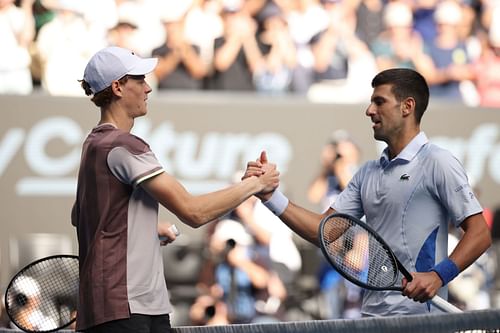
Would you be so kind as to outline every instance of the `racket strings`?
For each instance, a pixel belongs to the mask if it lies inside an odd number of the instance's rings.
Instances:
[[[324,224],[323,240],[325,248],[336,267],[351,278],[373,287],[381,288],[393,285],[398,273],[397,267],[392,255],[387,250],[384,245],[380,242],[366,229],[354,222],[344,217],[333,217]]]
[[[76,301],[78,297],[78,276],[79,272],[78,259],[70,257],[54,257],[47,260],[41,261],[23,270],[12,282],[7,294],[7,299],[9,315],[17,326],[24,330],[41,332],[54,330],[65,326],[73,321],[76,317]]]

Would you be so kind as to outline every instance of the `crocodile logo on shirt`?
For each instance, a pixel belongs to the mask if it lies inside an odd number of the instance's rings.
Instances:
[[[407,181],[410,179],[410,175],[409,175],[405,173],[406,174],[401,175],[400,180]]]

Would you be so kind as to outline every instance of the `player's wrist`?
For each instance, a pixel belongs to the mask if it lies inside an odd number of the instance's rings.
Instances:
[[[272,212],[277,216],[280,216],[286,209],[289,203],[289,199],[280,191],[277,188],[272,194],[272,195],[268,200],[264,201],[262,201],[265,207],[266,206]]]
[[[434,271],[440,278],[443,283],[443,286],[447,285],[447,284],[455,278],[460,272],[459,268],[458,267],[450,258],[446,258],[431,269],[431,271]]]

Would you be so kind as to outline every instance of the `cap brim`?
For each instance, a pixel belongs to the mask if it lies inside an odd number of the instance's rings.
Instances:
[[[152,72],[155,68],[157,66],[158,60],[157,58],[143,58],[126,74],[131,75],[145,75]]]

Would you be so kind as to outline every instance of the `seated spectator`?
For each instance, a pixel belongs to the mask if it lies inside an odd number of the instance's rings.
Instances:
[[[170,8],[166,7],[160,18],[164,25],[166,39],[164,44],[154,49],[152,55],[159,58],[158,64],[154,71],[154,74],[158,83],[158,89],[172,89],[195,90],[201,90],[203,86],[203,78],[208,74],[208,68],[200,56],[200,52],[199,47],[191,44],[186,38],[184,32],[184,18],[188,8]]]
[[[22,0],[20,7],[17,7],[14,0],[0,1],[0,39],[2,47],[2,52],[0,52],[0,94],[20,94],[24,95],[32,92],[33,87],[30,69],[31,59],[29,51],[29,46],[33,42],[35,34],[35,28],[32,8],[34,0]]]

